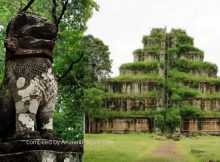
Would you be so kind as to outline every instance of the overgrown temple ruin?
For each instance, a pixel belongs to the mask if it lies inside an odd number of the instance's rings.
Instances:
[[[115,133],[132,132],[148,132],[155,131],[157,119],[157,112],[164,111],[166,115],[171,109],[177,112],[181,119],[181,124],[179,124],[181,132],[185,133],[197,131],[212,134],[220,135],[220,120],[219,116],[220,106],[220,79],[217,75],[218,67],[214,64],[204,61],[204,52],[194,46],[193,38],[187,35],[186,31],[179,29],[172,29],[169,33],[164,29],[156,28],[151,30],[150,34],[143,37],[143,48],[133,51],[134,58],[134,62],[130,63],[122,64],[120,68],[120,76],[112,78],[108,81],[108,89],[107,96],[105,100],[105,108],[112,112],[108,119],[97,119],[93,122],[91,132],[111,132]]]

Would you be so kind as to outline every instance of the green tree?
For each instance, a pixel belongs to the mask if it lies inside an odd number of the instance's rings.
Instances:
[[[91,129],[91,124],[95,117],[99,117],[100,116],[100,112],[102,112],[103,106],[103,101],[102,101],[104,98],[103,91],[99,89],[95,88],[88,88],[90,89],[85,89],[84,92],[82,103],[85,114],[87,116],[89,125],[89,134]]]
[[[95,38],[91,35],[88,35],[84,37],[82,41],[83,47],[85,47],[83,51],[84,55],[83,59],[84,63],[84,82],[87,83],[86,87],[92,87],[94,86],[103,79],[105,79],[109,77],[109,73],[111,72],[111,62],[112,62],[109,57],[110,54],[108,46],[103,43],[101,39]]]

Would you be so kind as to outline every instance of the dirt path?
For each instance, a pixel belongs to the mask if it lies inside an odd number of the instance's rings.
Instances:
[[[153,152],[154,155],[162,157],[173,157],[178,156],[176,152],[176,144],[172,142],[167,142],[165,143],[164,143],[158,146]]]

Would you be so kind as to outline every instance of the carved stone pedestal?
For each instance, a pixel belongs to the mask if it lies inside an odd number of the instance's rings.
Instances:
[[[0,162],[82,162],[83,150],[83,144],[79,142],[70,142],[54,140],[35,139],[33,140],[20,140],[8,142],[0,143]]]

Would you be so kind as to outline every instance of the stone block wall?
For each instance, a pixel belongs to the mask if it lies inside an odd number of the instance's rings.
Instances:
[[[179,59],[182,59],[192,61],[196,61],[194,62],[199,61],[203,61],[203,56],[199,55],[195,52],[186,52],[188,53],[183,53],[179,55]]]
[[[194,75],[200,76],[215,77],[216,77],[216,73],[213,72],[209,69],[192,69],[188,72]]]
[[[220,91],[220,84],[216,84],[212,83],[213,84],[206,82],[199,82],[195,83],[187,81],[183,81],[183,84],[188,87],[191,88],[193,88],[201,92],[202,93],[209,93],[207,94],[215,93],[219,93]]]
[[[116,93],[133,94],[139,94],[151,91],[158,90],[159,88],[158,83],[157,83],[153,81],[147,81],[143,82],[139,81],[131,81],[129,82],[109,82],[108,85],[108,91],[111,92]]]
[[[91,129],[91,133],[121,133],[140,132],[149,132],[153,131],[152,122],[153,122],[152,118],[142,117],[134,118],[136,117],[124,117],[126,118],[121,117],[120,118],[106,119],[107,120],[96,119],[92,124]],[[88,123],[87,121],[86,128],[86,132],[88,132]]]
[[[212,135],[220,135],[220,118],[215,117],[211,118],[212,117],[208,118],[187,118],[183,120],[183,125],[181,131],[183,133],[190,133],[199,132],[206,133]]]
[[[147,71],[146,69],[142,69],[141,71],[141,69],[137,70],[123,69],[120,68],[119,72],[120,70],[120,75],[140,75],[150,73],[159,73],[159,70],[157,69],[153,70],[149,70]]]
[[[67,141],[58,140],[38,139],[25,139],[27,140],[23,140],[5,141],[1,143],[0,144],[0,162],[82,162],[83,160],[83,145],[82,141],[69,142]]]
[[[112,109],[113,110],[127,111],[134,110],[146,110],[150,108],[156,108],[158,104],[158,99],[154,98],[122,98],[110,98],[105,100],[105,107],[108,107]]]
[[[198,107],[205,111],[220,111],[220,98],[195,98],[196,99],[187,100],[184,102],[191,104],[193,106]]]
[[[144,45],[145,47],[156,46],[163,46],[163,42],[159,39],[155,38],[148,38],[148,39],[144,41]]]
[[[118,118],[115,118],[103,120],[99,119],[96,119],[92,124],[91,129],[91,133],[120,133],[141,132],[153,132],[154,130],[154,119],[149,117],[122,117]],[[181,130],[181,133],[187,134],[192,133],[196,133],[200,132],[205,133],[212,135],[220,135],[220,118],[215,117],[213,117],[208,118],[187,118],[183,119]],[[88,132],[88,123],[86,123],[86,132]]]
[[[158,59],[158,57],[156,53],[152,53],[144,52],[140,54],[134,54],[134,62],[147,61],[157,61]]]

